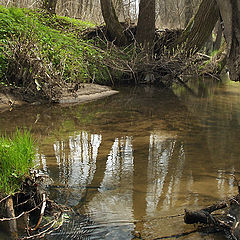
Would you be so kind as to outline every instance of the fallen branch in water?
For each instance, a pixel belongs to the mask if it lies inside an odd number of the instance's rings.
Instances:
[[[192,210],[185,209],[184,222],[187,224],[195,224],[199,223],[215,229],[215,231],[219,232],[221,231],[225,233],[226,235],[230,236],[230,239],[236,240],[240,240],[240,193],[237,193],[239,194],[225,201],[220,202],[203,209],[195,211],[190,211]],[[226,209],[224,213],[217,216],[212,214],[215,210]],[[238,185],[238,190],[240,191],[239,187]]]

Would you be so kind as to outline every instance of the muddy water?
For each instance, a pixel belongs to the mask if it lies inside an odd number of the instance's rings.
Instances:
[[[240,178],[240,144],[240,86],[236,84],[221,84],[206,80],[202,83],[195,82],[191,86],[193,93],[183,88],[175,88],[174,93],[152,87],[130,88],[121,88],[119,94],[94,102],[71,106],[27,106],[0,115],[0,121],[1,131],[9,133],[22,126],[30,128],[39,145],[37,159],[37,163],[42,170],[51,177],[53,181],[48,188],[50,197],[58,202],[71,206],[75,211],[88,217],[84,219],[77,219],[67,225],[61,233],[55,235],[50,239],[82,239],[110,239],[124,240],[133,239],[133,232],[138,231],[144,239],[153,239],[194,230],[193,226],[184,225],[182,214],[185,208],[199,209],[236,193],[233,176]],[[208,235],[201,233],[192,233],[179,239],[225,239],[220,235]]]

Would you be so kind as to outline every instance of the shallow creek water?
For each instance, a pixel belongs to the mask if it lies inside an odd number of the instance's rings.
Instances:
[[[53,180],[48,189],[50,198],[58,202],[73,207],[75,211],[86,216],[88,220],[84,219],[75,219],[70,227],[65,226],[65,234],[55,234],[50,239],[113,239],[122,240],[133,239],[133,231],[139,231],[143,239],[153,239],[194,230],[194,226],[186,226],[183,222],[183,216],[172,216],[184,213],[185,208],[198,209],[235,194],[237,190],[234,184],[234,175],[240,179],[240,149],[239,145],[240,131],[240,85],[234,83],[220,84],[206,80],[202,83],[196,82],[190,86],[194,92],[190,93],[182,88],[177,88],[172,92],[152,87],[121,88],[119,94],[93,102],[72,106],[25,106],[0,115],[0,131],[9,133],[22,126],[30,128],[38,143],[37,163],[42,171],[49,175]],[[225,239],[220,235],[208,235],[201,233],[192,233],[179,239]]]

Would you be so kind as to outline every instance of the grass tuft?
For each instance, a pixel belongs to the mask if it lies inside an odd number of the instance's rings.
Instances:
[[[25,177],[29,175],[29,170],[33,167],[34,163],[35,155],[35,148],[34,143],[29,131],[23,131],[17,130],[13,135],[9,137],[5,135],[0,136],[0,194],[5,195],[12,194],[19,190],[20,190],[21,184]]]

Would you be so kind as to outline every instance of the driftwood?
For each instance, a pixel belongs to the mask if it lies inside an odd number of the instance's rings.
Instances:
[[[232,198],[228,200],[220,202],[203,209],[197,211],[193,211],[185,209],[184,222],[187,224],[194,224],[198,223],[206,225],[212,228],[218,232],[221,231],[225,233],[228,237],[229,238],[235,240],[240,240],[240,192],[239,194]],[[212,214],[217,210],[221,210],[219,209],[226,209],[224,213],[225,214],[220,214],[216,215]]]

